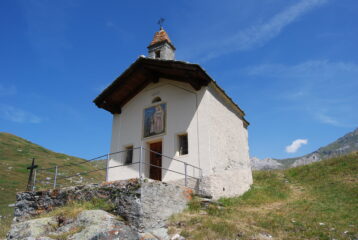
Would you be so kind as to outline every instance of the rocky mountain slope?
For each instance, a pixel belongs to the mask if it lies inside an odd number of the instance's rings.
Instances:
[[[358,151],[358,128],[353,131],[347,134],[326,146],[322,147],[315,151],[311,153],[305,155],[301,157],[284,159],[276,159],[268,158],[261,160],[252,156],[251,160],[252,168],[255,170],[259,170],[280,169],[299,166],[308,164],[320,161],[324,159],[328,159],[334,157],[345,155],[352,152]]]
[[[270,158],[261,159],[254,157],[253,157],[249,160],[251,160],[251,165],[252,169],[257,170],[268,170],[279,169],[283,169],[283,165],[278,161],[274,159]]]

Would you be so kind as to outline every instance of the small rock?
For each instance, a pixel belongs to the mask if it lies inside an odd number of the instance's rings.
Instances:
[[[143,240],[159,240],[159,239],[155,237],[155,236],[150,233],[144,233],[143,235],[142,233],[140,239]]]
[[[324,226],[326,224],[324,223],[319,223],[320,226]]]
[[[170,238],[172,239],[170,240],[186,240],[184,237],[178,234],[176,234]]]
[[[153,234],[157,239],[164,240],[169,240],[170,238],[167,232],[167,229],[165,228],[157,228],[159,229],[155,229],[151,230],[151,234]]]
[[[257,235],[258,239],[265,240],[272,239],[273,238],[270,234],[266,233],[261,233]]]

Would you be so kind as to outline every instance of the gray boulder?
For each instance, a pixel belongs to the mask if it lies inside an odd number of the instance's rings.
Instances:
[[[33,239],[37,239],[41,237],[46,235],[46,233],[50,232],[53,230],[53,226],[56,226],[57,222],[55,218],[51,218],[50,217],[46,218],[42,218],[29,220],[24,222],[16,223],[12,224],[10,231],[7,236],[7,239],[22,240],[20,239],[28,240]]]
[[[54,217],[48,218],[43,218],[35,219],[13,224],[11,229],[6,239],[26,240],[35,239],[42,239],[44,240],[64,238],[71,240],[118,240],[122,239],[131,240],[138,240],[138,234],[122,221],[119,220],[114,216],[102,210],[86,210],[79,214],[76,219],[69,219],[60,223],[58,218]]]

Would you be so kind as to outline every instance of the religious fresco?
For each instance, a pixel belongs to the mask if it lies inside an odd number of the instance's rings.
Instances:
[[[144,138],[164,133],[166,125],[165,121],[166,109],[166,104],[165,103],[161,104],[160,104],[144,109],[144,132],[143,134]]]

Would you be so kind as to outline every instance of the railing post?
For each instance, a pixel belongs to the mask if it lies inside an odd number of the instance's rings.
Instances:
[[[55,170],[54,181],[53,187],[55,190],[56,186],[57,180],[58,171],[58,167],[56,164]]]
[[[140,154],[139,159],[139,178],[142,179],[142,164],[143,150],[142,146],[140,146],[140,151],[139,156]]]
[[[108,182],[109,180],[109,165],[110,155],[108,152],[107,156],[106,165],[106,177],[105,181]]]
[[[187,163],[184,163],[185,169],[184,168],[185,172],[184,170],[185,174],[185,186],[186,188],[188,184],[187,181]]]
[[[33,180],[32,191],[35,191],[36,185],[36,179],[37,171],[35,168],[34,172],[34,176]]]

